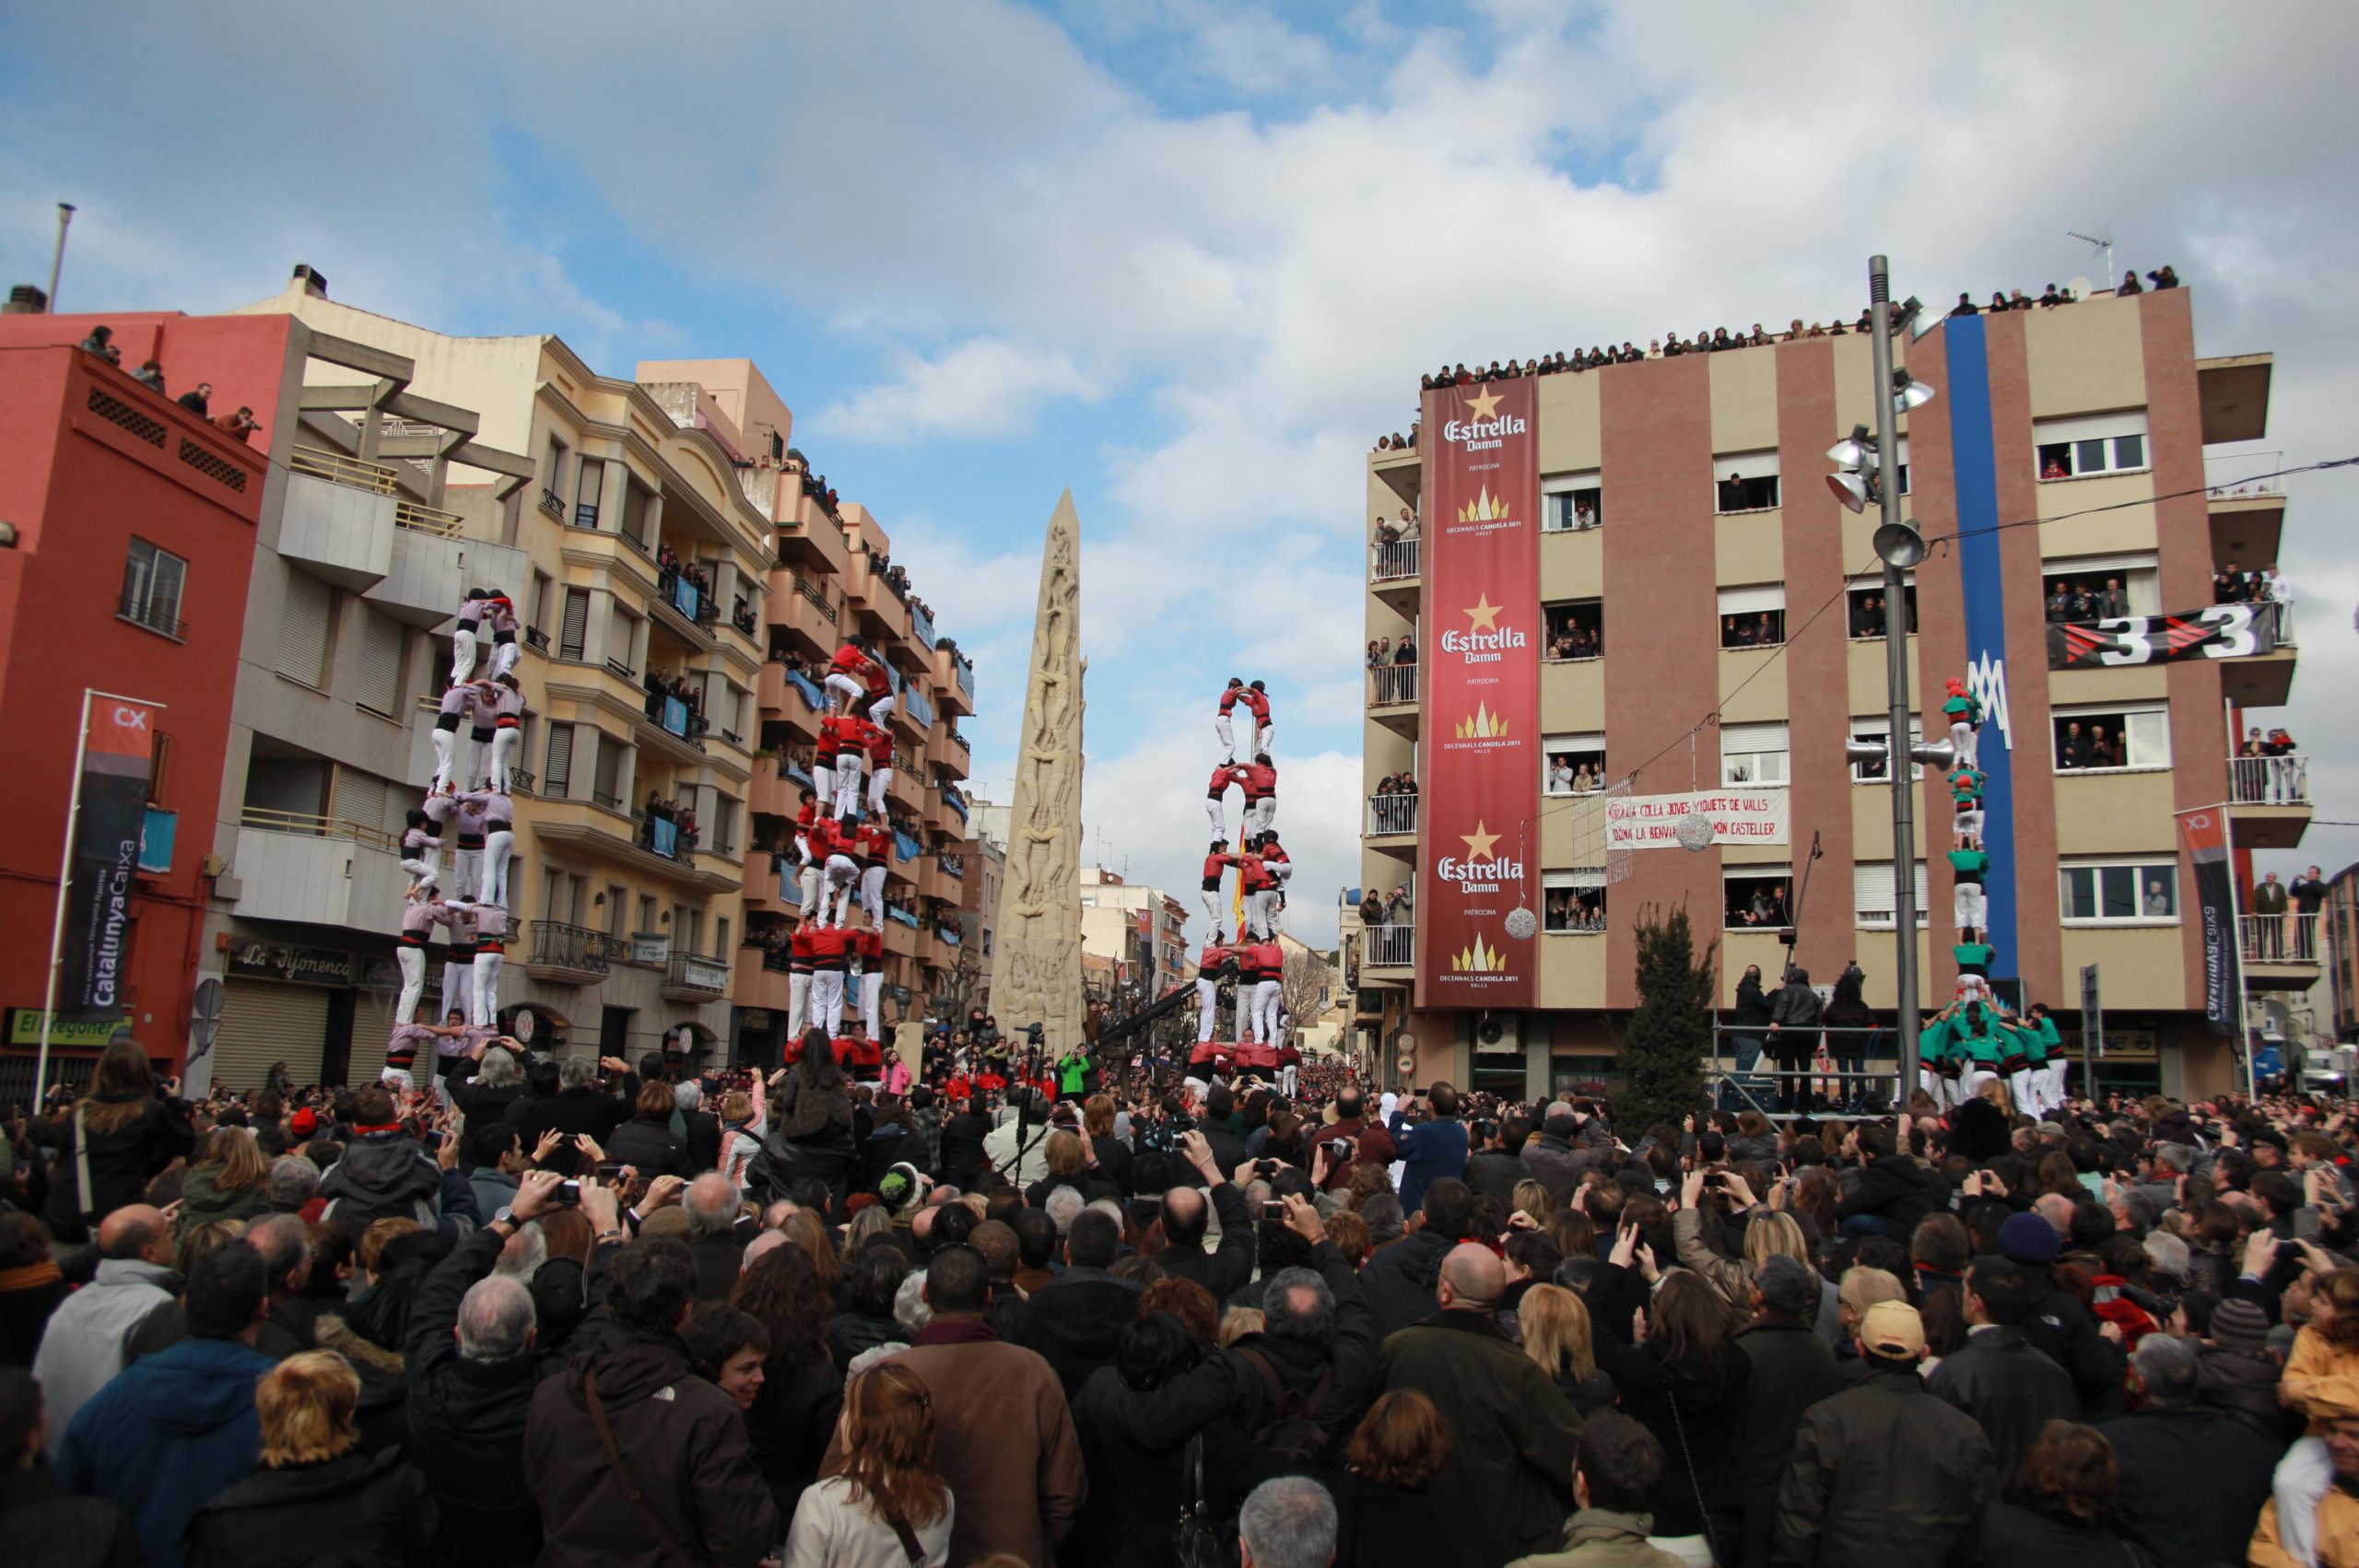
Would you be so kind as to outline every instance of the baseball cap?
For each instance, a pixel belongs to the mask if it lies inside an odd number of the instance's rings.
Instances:
[[[1896,1359],[1916,1359],[1926,1349],[1926,1339],[1918,1309],[1902,1301],[1883,1301],[1872,1305],[1861,1319],[1859,1339],[1870,1352]]]
[[[2052,1225],[2039,1214],[2027,1212],[2012,1215],[2001,1227],[1998,1239],[2000,1253],[2009,1260],[2022,1265],[2044,1266],[2051,1262],[2061,1248],[2060,1239]]]

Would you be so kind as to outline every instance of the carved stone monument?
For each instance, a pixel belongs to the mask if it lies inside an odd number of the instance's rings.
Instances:
[[[1049,522],[1041,568],[996,933],[992,1012],[1019,1048],[1024,1031],[1034,1023],[1043,1025],[1049,1060],[1083,1045],[1084,1007],[1079,887],[1083,761],[1083,661],[1078,651],[1078,521],[1068,489]]]

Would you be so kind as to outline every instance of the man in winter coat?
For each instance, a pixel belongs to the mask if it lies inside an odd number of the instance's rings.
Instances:
[[[1042,1356],[1054,1370],[1069,1401],[1095,1370],[1114,1364],[1121,1329],[1134,1318],[1143,1286],[1109,1272],[1121,1246],[1121,1225],[1107,1214],[1086,1209],[1074,1218],[1063,1243],[1065,1268],[1054,1281],[1028,1297],[1021,1343]]]
[[[1571,1106],[1560,1103],[1549,1106],[1539,1134],[1522,1150],[1522,1158],[1533,1176],[1548,1191],[1553,1201],[1562,1206],[1579,1179],[1582,1171],[1592,1161],[1574,1143],[1580,1128],[1579,1117]]]
[[[2083,1419],[2098,1422],[2123,1412],[2124,1352],[2106,1336],[2084,1303],[2055,1283],[2050,1268],[2062,1244],[2054,1227],[2038,1214],[2016,1214],[2001,1225],[1999,1240],[2001,1256],[2020,1268],[2031,1283],[2032,1310],[2021,1326],[2027,1340],[2067,1372],[2078,1393]]]
[[[1414,1124],[1405,1122],[1405,1106],[1396,1106],[1387,1125],[1404,1168],[1398,1193],[1404,1214],[1414,1214],[1423,1206],[1429,1185],[1443,1179],[1463,1180],[1467,1162],[1468,1133],[1459,1116],[1459,1102],[1453,1085],[1439,1081],[1423,1092],[1430,1117]]]
[[[1649,1509],[1666,1458],[1661,1445],[1649,1430],[1636,1421],[1609,1410],[1591,1416],[1582,1428],[1575,1464],[1574,1489],[1578,1509],[1567,1525],[1564,1550],[1520,1558],[1509,1568],[1680,1568],[1683,1560],[1649,1544],[1652,1520]]]
[[[1932,1207],[1931,1176],[1907,1154],[1895,1153],[1892,1129],[1879,1122],[1856,1126],[1848,1141],[1864,1165],[1859,1186],[1836,1210],[1838,1222],[1847,1235],[1883,1235],[1905,1243]]]
[[[1359,1278],[1374,1317],[1375,1331],[1379,1340],[1431,1316],[1438,1307],[1438,1289],[1441,1261],[1453,1246],[1471,1238],[1473,1196],[1462,1181],[1443,1178],[1427,1190],[1421,1225],[1399,1242],[1378,1250],[1367,1262]]]
[[[1323,1189],[1333,1193],[1347,1189],[1355,1165],[1365,1164],[1388,1168],[1397,1154],[1389,1131],[1378,1121],[1368,1118],[1364,1093],[1355,1085],[1341,1090],[1335,1101],[1336,1121],[1316,1130],[1317,1140],[1322,1143],[1341,1140],[1354,1146],[1350,1159],[1330,1158]]]
[[[1785,1255],[1766,1257],[1754,1280],[1750,1296],[1755,1316],[1736,1339],[1750,1363],[1745,1409],[1739,1432],[1738,1473],[1743,1496],[1744,1568],[1767,1568],[1778,1491],[1792,1453],[1795,1431],[1805,1410],[1844,1387],[1830,1345],[1814,1329],[1820,1297],[1818,1278],[1809,1267]]]
[[[2078,1420],[2080,1404],[2068,1375],[2025,1339],[2022,1327],[2033,1309],[2032,1282],[2021,1269],[2002,1258],[1977,1258],[1966,1275],[1962,1302],[1969,1328],[1966,1344],[1942,1361],[1927,1379],[1928,1390],[1973,1419],[1988,1436],[2003,1492],[2013,1491],[2018,1471],[2049,1420]]]
[[[2133,1358],[2145,1403],[2140,1410],[2107,1422],[2099,1429],[2112,1448],[2118,1469],[2117,1513],[2119,1533],[2144,1550],[2161,1568],[2189,1568],[2237,1560],[2249,1537],[2248,1526],[2268,1500],[2281,1447],[2233,1418],[2196,1403],[2201,1367],[2194,1341],[2154,1333],[2142,1340]]]
[[[32,1369],[41,1385],[47,1411],[47,1445],[53,1461],[62,1448],[68,1425],[81,1408],[123,1369],[128,1338],[151,1314],[172,1305],[182,1279],[171,1268],[174,1250],[170,1226],[158,1208],[138,1204],[113,1211],[97,1227],[100,1259],[93,1281],[59,1303],[44,1332]]]
[[[186,1528],[202,1507],[251,1473],[261,1452],[260,1425],[254,1401],[254,1382],[276,1364],[250,1343],[269,1308],[264,1260],[253,1248],[224,1246],[197,1261],[188,1280],[185,1303],[189,1339],[132,1365],[81,1408],[69,1425],[57,1464],[61,1486],[75,1494],[106,1497],[133,1516],[150,1568],[180,1568],[187,1562]]]
[[[1467,1157],[1465,1181],[1477,1196],[1494,1196],[1512,1208],[1513,1191],[1520,1182],[1535,1178],[1533,1169],[1518,1152],[1527,1146],[1531,1134],[1530,1119],[1519,1115],[1496,1122],[1478,1124],[1484,1132],[1480,1149]]]
[[[365,1086],[354,1096],[355,1139],[322,1179],[320,1193],[330,1201],[323,1214],[358,1237],[379,1218],[415,1219],[431,1227],[435,1223],[433,1199],[443,1185],[438,1163],[396,1121],[391,1094],[382,1085]]]
[[[1809,1113],[1816,1108],[1807,1071],[1819,1043],[1823,1007],[1805,970],[1798,966],[1790,969],[1783,984],[1771,998],[1771,1018],[1766,1038],[1780,1074],[1778,1084],[1778,1107],[1785,1111]]]
[[[1495,1313],[1506,1283],[1502,1263],[1487,1247],[1470,1242],[1453,1248],[1443,1260],[1438,1285],[1439,1312],[1386,1340],[1381,1357],[1386,1389],[1415,1388],[1436,1403],[1455,1443],[1450,1460],[1432,1480],[1428,1492],[1444,1522],[1461,1540],[1471,1568],[1492,1568],[1561,1542],[1580,1421],[1549,1375],[1498,1328]]]
[[[685,1246],[670,1240],[641,1240],[616,1250],[608,1265],[605,1303],[613,1322],[601,1344],[536,1387],[523,1433],[523,1479],[538,1507],[543,1539],[538,1568],[628,1563],[655,1568],[683,1561],[707,1562],[723,1568],[752,1568],[783,1539],[776,1505],[753,1460],[742,1414],[734,1399],[690,1368],[678,1335],[695,1306],[696,1270]],[[623,1456],[638,1495],[621,1483],[608,1447]]]
[[[1997,1473],[1988,1439],[1975,1422],[1930,1393],[1916,1371],[1927,1343],[1917,1311],[1901,1301],[1875,1303],[1861,1318],[1854,1342],[1869,1371],[1861,1381],[1804,1410],[1796,1429],[1792,1457],[1778,1489],[1771,1560],[1776,1568],[1885,1568],[1889,1564],[1955,1564],[1971,1550],[1969,1522],[1997,1491]]]
[[[1180,1147],[1208,1191],[1185,1184],[1172,1186],[1161,1198],[1161,1221],[1168,1245],[1153,1260],[1168,1274],[1190,1279],[1210,1290],[1217,1303],[1251,1278],[1255,1248],[1252,1223],[1238,1188],[1217,1168],[1210,1143],[1202,1130],[1187,1134]],[[1205,1247],[1207,1201],[1219,1219],[1222,1233],[1215,1251]],[[1238,1166],[1239,1180],[1250,1178],[1250,1160]]]
[[[1761,974],[1758,965],[1749,965],[1738,983],[1735,996],[1734,1021],[1744,1032],[1733,1036],[1736,1071],[1741,1077],[1750,1078],[1757,1067],[1773,1016],[1771,1004],[1761,985]]]

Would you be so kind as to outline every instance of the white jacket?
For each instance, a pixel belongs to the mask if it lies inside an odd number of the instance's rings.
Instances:
[[[135,1258],[101,1260],[91,1283],[60,1302],[46,1328],[31,1373],[41,1385],[47,1424],[46,1449],[54,1462],[74,1414],[124,1368],[126,1343],[135,1328],[157,1309],[171,1303],[179,1277],[169,1268]]]
[[[910,1568],[910,1562],[896,1532],[879,1518],[865,1501],[853,1503],[849,1481],[838,1475],[804,1489],[793,1518],[783,1554],[783,1568]],[[956,1504],[945,1492],[945,1513],[930,1526],[914,1527],[926,1568],[945,1568]]]

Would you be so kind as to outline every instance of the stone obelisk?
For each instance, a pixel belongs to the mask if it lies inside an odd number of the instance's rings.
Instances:
[[[1069,490],[1062,495],[1048,526],[1041,568],[995,941],[992,1012],[1020,1050],[1025,1029],[1038,1022],[1044,1029],[1049,1061],[1082,1045],[1084,1015],[1079,886],[1083,771],[1084,668],[1078,647],[1078,521]]]

